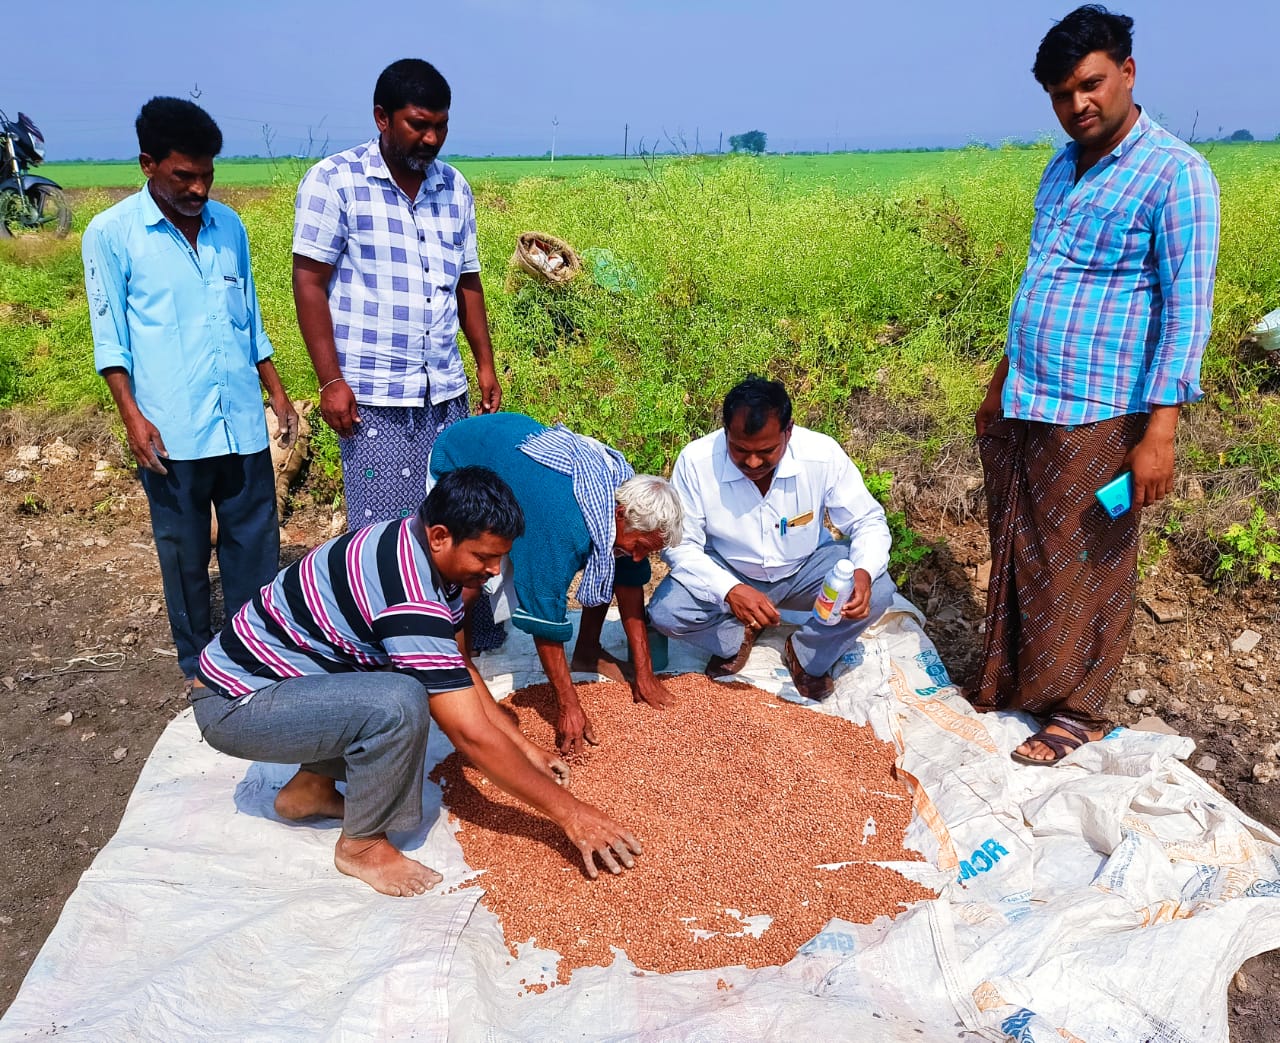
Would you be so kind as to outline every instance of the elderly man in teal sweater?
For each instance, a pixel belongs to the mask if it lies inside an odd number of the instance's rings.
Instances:
[[[599,644],[608,605],[616,597],[630,652],[630,681],[635,699],[662,708],[674,699],[652,671],[646,631],[643,588],[650,578],[649,556],[682,540],[682,507],[678,494],[664,478],[635,474],[621,454],[597,441],[559,426],[549,428],[521,414],[499,413],[465,419],[441,432],[431,452],[430,471],[433,479],[464,466],[479,464],[495,470],[511,487],[526,516],[526,531],[512,544],[505,582],[512,585],[518,606],[510,616],[514,625],[533,636],[540,662],[558,698],[557,744],[563,754],[575,754],[597,739],[574,688],[570,670],[593,672],[623,680],[623,666]],[[567,611],[568,590],[577,571],[584,572],[575,597],[583,607],[579,636],[570,664],[563,647],[573,634]]]

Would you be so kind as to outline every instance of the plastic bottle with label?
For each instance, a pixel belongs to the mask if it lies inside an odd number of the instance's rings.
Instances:
[[[851,597],[854,587],[854,567],[852,562],[847,559],[841,559],[835,563],[825,578],[821,589],[817,596],[813,609],[813,615],[819,622],[829,626],[839,623],[841,610]]]

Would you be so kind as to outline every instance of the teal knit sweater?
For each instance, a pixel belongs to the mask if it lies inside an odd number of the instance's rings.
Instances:
[[[525,533],[512,544],[510,559],[518,608],[511,619],[516,627],[536,637],[565,643],[573,636],[567,613],[568,590],[573,577],[582,569],[591,553],[590,535],[574,496],[571,477],[541,465],[518,449],[525,439],[546,429],[530,417],[514,413],[497,413],[468,418],[449,427],[436,438],[431,455],[431,471],[435,478],[463,466],[478,465],[494,469],[510,486],[525,515]],[[643,586],[650,578],[650,564],[620,557],[616,565],[615,586]]]

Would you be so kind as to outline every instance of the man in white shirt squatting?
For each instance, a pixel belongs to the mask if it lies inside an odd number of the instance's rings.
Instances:
[[[854,566],[854,589],[836,624],[826,626],[811,616],[784,644],[784,660],[801,696],[823,699],[834,689],[829,671],[865,629],[889,607],[896,589],[887,572],[891,539],[883,509],[868,492],[857,467],[834,439],[793,424],[791,402],[783,384],[751,375],[732,389],[723,401],[723,428],[686,445],[675,465],[671,479],[684,504],[684,541],[662,553],[671,571],[655,592],[649,608],[651,623],[663,633],[689,641],[712,654],[705,671],[713,679],[740,673],[761,630],[781,623],[780,609],[811,610],[826,574],[839,559],[848,558]],[[823,524],[825,516],[851,542],[835,541]]]

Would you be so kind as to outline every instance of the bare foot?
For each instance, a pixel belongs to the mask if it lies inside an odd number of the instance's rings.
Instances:
[[[1060,759],[1066,755],[1057,753],[1049,746],[1042,742],[1029,739],[1016,748],[1015,753],[1035,761],[1050,762]],[[1068,752],[1072,752],[1082,744],[1077,736],[1073,736],[1069,731],[1054,723],[1050,723],[1042,730],[1052,735],[1061,736],[1076,745]],[[1104,736],[1104,730],[1088,730],[1089,741],[1098,741]]]
[[[442,880],[441,875],[422,864],[406,857],[389,842],[384,834],[359,838],[348,837],[344,834],[337,842],[334,861],[337,869],[342,873],[362,880],[380,893],[396,897],[410,897],[424,893]]]
[[[593,651],[586,651],[576,648],[570,663],[570,670],[578,672],[596,673],[622,683],[630,683],[629,676],[630,664],[623,664],[608,652],[601,648]]]
[[[277,814],[288,820],[299,820],[318,816],[339,819],[344,817],[345,806],[344,797],[337,791],[335,780],[301,768],[291,780],[282,787],[275,798],[274,807]]]

